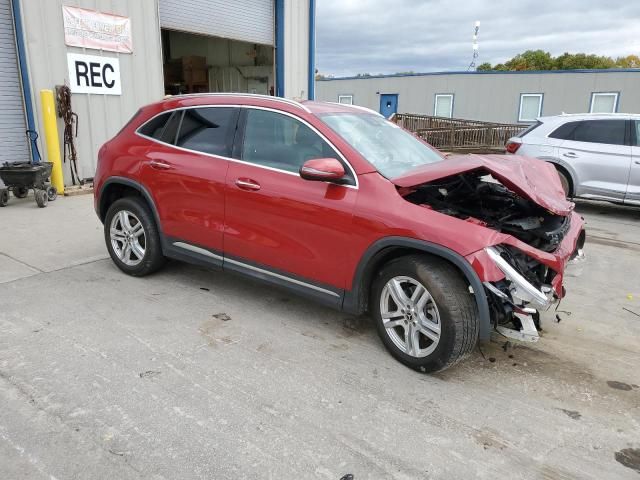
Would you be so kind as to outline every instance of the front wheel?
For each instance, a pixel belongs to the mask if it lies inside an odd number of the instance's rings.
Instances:
[[[379,335],[388,351],[403,364],[422,372],[436,372],[448,368],[466,356],[478,342],[479,322],[476,303],[465,280],[456,267],[441,259],[425,255],[411,255],[393,260],[383,267],[374,281],[370,305]]]
[[[154,272],[164,265],[165,260],[161,248],[159,233],[153,217],[144,200],[138,197],[127,197],[116,200],[110,207],[105,218],[104,229],[105,241],[110,255],[115,264],[124,272],[133,276],[144,276]]]

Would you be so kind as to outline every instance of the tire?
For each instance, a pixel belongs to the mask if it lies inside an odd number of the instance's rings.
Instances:
[[[104,228],[105,241],[111,258],[118,268],[127,274],[138,277],[149,275],[162,267],[166,261],[162,253],[160,238],[158,229],[154,219],[146,203],[140,197],[125,197],[115,201],[109,208],[105,217]],[[127,238],[130,238],[129,249],[127,249]],[[112,226],[116,230],[112,238]],[[126,227],[128,222],[130,228]]]
[[[49,202],[50,201],[55,201],[57,197],[58,193],[57,188],[53,186],[49,186],[46,190]]]
[[[4,207],[8,204],[9,198],[9,193],[8,189],[1,189],[0,192],[0,207]]]
[[[392,356],[408,367],[424,372],[434,372],[441,371],[455,364],[469,354],[477,343],[479,332],[479,320],[476,302],[463,276],[453,265],[437,257],[416,254],[403,257],[393,260],[384,266],[375,277],[371,293],[370,310],[375,322],[378,333],[383,343]],[[399,315],[393,315],[398,309],[389,285],[392,280],[399,283],[405,298],[419,290],[418,285],[425,289],[430,297],[422,306],[414,301],[412,311],[406,309]],[[418,347],[411,351],[407,351],[406,336],[407,328],[418,329],[417,340]],[[385,322],[399,323],[397,327],[388,328],[390,324]],[[383,311],[392,318],[383,320]],[[425,298],[418,294],[414,300]],[[433,339],[422,332],[427,332]]]
[[[560,170],[557,170],[562,186],[563,189],[567,198],[571,198],[571,185],[569,180],[565,174]]]
[[[19,199],[26,198],[28,195],[28,188],[24,187],[14,187],[12,191],[14,196],[17,198],[21,198]]]
[[[36,190],[35,195],[35,199],[37,204],[39,208],[44,208],[47,206],[48,202],[48,196],[46,191],[44,190]]]

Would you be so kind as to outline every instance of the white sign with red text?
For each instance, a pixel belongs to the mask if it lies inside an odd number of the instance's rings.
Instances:
[[[91,10],[63,5],[63,12],[65,45],[125,53],[132,53],[131,18]]]

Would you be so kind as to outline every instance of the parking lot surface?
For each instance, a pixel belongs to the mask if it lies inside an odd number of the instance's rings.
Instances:
[[[60,198],[45,209],[38,209],[32,199],[14,200],[0,212],[0,479],[239,479],[336,479],[350,472],[357,479],[483,478],[538,479],[638,479],[640,469],[640,210],[599,203],[578,203],[587,221],[588,237],[582,276],[567,278],[568,295],[556,312],[545,313],[543,338],[536,344],[512,344],[499,337],[483,344],[468,360],[439,375],[423,375],[405,368],[388,356],[368,319],[352,317],[238,277],[173,262],[156,275],[141,279],[124,276],[107,257],[101,225],[93,212],[91,196]]]

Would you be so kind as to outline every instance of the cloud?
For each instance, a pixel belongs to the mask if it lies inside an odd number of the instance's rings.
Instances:
[[[321,73],[341,76],[362,73],[391,73],[403,71],[429,71],[466,70],[472,58],[472,37],[475,20],[481,20],[479,40],[480,50],[479,62],[500,63],[527,49],[542,49],[557,55],[566,52],[583,52],[616,57],[631,54],[640,54],[640,1],[636,0],[519,0],[349,0],[318,0],[317,5],[317,67]]]

